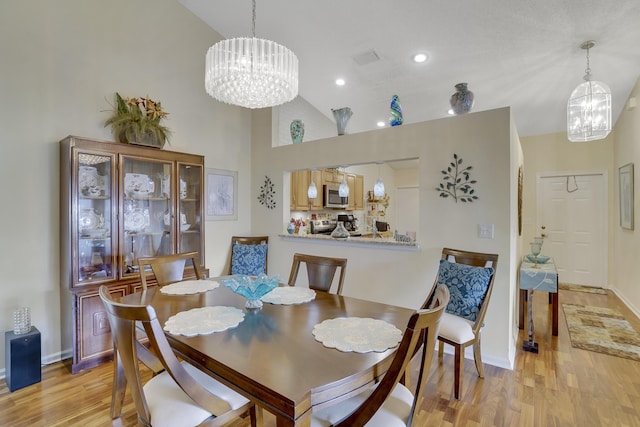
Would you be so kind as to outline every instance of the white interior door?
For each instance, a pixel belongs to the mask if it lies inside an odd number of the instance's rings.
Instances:
[[[539,175],[537,185],[537,213],[538,227],[536,235],[545,234],[542,253],[553,257],[559,273],[559,281],[573,284],[606,287],[607,259],[607,203],[606,176],[602,173],[576,173],[576,175],[558,174],[551,176]]]

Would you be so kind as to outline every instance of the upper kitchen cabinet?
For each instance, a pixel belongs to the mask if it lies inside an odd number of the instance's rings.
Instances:
[[[319,170],[302,170],[298,171],[292,171],[291,176],[290,210],[300,211],[317,210],[323,210],[323,203],[322,184],[323,186],[322,175],[323,171]],[[308,193],[308,188],[312,180],[315,184],[317,189],[317,197],[309,200]]]
[[[291,172],[290,210],[295,211],[299,211],[320,210],[324,209],[324,199],[323,186],[328,185],[339,186],[345,178],[349,188],[349,201],[348,210],[364,210],[364,176],[340,172],[335,169],[324,169],[322,170],[303,170]],[[311,180],[315,183],[318,191],[318,196],[314,199],[309,199],[307,193]]]
[[[112,350],[111,334],[105,312],[98,295],[98,286],[107,284],[113,294],[125,295],[140,289],[140,273],[138,269],[138,258],[194,251],[200,252],[200,264],[204,262],[203,195],[203,177],[204,157],[200,156],[126,144],[68,137],[61,142],[60,221],[61,259],[61,308],[63,351],[71,351],[72,373],[110,359]],[[188,266],[186,275],[193,276],[193,266]]]

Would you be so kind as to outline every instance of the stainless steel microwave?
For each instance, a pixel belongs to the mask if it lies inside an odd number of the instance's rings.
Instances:
[[[348,197],[341,197],[339,194],[339,185],[324,185],[324,208],[333,208],[346,209],[349,204]]]

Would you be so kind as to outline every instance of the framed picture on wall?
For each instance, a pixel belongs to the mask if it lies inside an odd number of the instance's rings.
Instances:
[[[206,190],[206,220],[237,220],[237,171],[233,171],[207,168],[206,173],[205,192]]]
[[[634,230],[634,166],[632,162],[619,168],[619,178],[620,220],[620,226],[624,229]]]

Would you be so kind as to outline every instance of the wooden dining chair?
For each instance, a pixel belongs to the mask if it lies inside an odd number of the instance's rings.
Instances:
[[[301,264],[305,264],[307,271],[309,288],[321,291],[329,292],[337,269],[339,268],[340,272],[336,294],[341,295],[347,264],[347,259],[343,258],[334,258],[296,253],[293,258],[293,262],[288,282],[289,286],[295,286],[299,270]]]
[[[178,254],[150,257],[139,258],[138,260],[141,282],[143,291],[148,289],[147,278],[150,271],[154,276],[159,287],[183,280],[187,260],[194,268],[195,279],[203,279],[203,273],[200,264],[200,257],[198,252],[187,252]],[[150,270],[146,269],[150,266]]]
[[[448,292],[444,291],[432,309],[418,309],[410,318],[399,345],[389,368],[380,382],[367,390],[331,406],[312,412],[311,419],[311,427],[349,427],[356,426],[379,427],[401,426],[416,427],[423,424],[418,421],[417,414],[421,406],[437,337],[440,320],[449,299]],[[419,353],[421,356],[416,388],[413,392],[405,386],[400,381],[413,356]]]
[[[224,272],[229,275],[234,274],[257,275],[261,273],[267,274],[268,258],[268,250],[269,236],[232,236],[231,241],[231,245],[227,265]]]
[[[439,270],[431,294],[423,305],[423,308],[428,306],[438,285],[443,284],[448,287],[451,297],[442,319],[438,338],[439,342],[438,358],[442,363],[445,343],[454,347],[454,395],[456,399],[460,399],[464,370],[464,353],[466,347],[473,346],[473,352],[476,369],[480,378],[484,378],[484,372],[481,354],[481,330],[483,326],[493,287],[498,259],[498,254],[491,254],[444,248],[441,257]]]
[[[253,427],[257,425],[255,405],[241,395],[189,364],[178,360],[168,342],[154,309],[149,305],[135,305],[119,303],[111,299],[108,288],[104,285],[99,288],[99,294],[105,306],[114,341],[114,362],[123,373],[129,388],[140,421],[147,426],[161,427],[200,426],[220,426],[248,413]],[[143,326],[152,348],[166,370],[143,385],[137,356],[138,342],[136,323]],[[112,417],[116,418],[121,415],[112,413]],[[122,401],[115,404],[122,408]]]

